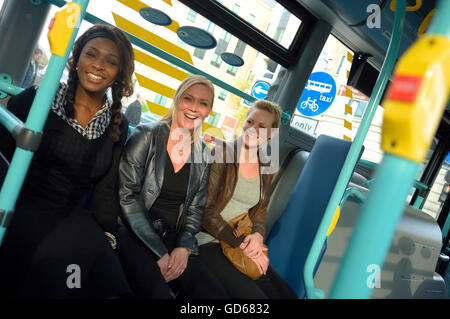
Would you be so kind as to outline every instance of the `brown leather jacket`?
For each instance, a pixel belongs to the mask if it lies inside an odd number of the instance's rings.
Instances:
[[[208,191],[208,196],[204,212],[202,224],[204,229],[217,239],[222,240],[234,247],[239,246],[245,238],[242,236],[237,238],[233,235],[233,231],[226,221],[222,218],[221,213],[233,195],[237,182],[237,178],[239,165],[237,162],[237,141],[231,144],[229,143],[224,147],[223,158],[225,162],[226,157],[226,153],[233,149],[235,150],[233,154],[234,159],[232,163],[219,163],[215,162],[211,164]],[[264,238],[265,234],[266,213],[270,199],[270,188],[273,174],[262,174],[260,177],[260,199],[258,203],[248,211],[249,216],[253,223],[253,228],[252,233],[259,232]]]

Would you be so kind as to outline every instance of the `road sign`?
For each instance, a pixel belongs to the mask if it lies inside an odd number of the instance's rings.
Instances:
[[[243,99],[245,98],[241,99],[241,105],[246,106],[244,107],[249,107],[252,103],[253,105],[253,102],[245,99]],[[245,92],[246,93],[250,95],[251,95],[251,91],[250,88],[248,89],[246,89]]]
[[[334,78],[329,74],[325,72],[313,72],[311,75],[304,89],[296,107],[300,113],[306,116],[316,116],[326,111],[332,104],[336,95],[336,84]]]
[[[270,86],[267,82],[261,81],[256,81],[251,90],[251,95],[255,97],[257,99],[263,99],[266,97],[267,97]]]
[[[291,123],[291,126],[297,127],[297,128],[310,134],[314,134],[316,130],[319,121],[317,120],[302,116],[296,114],[295,113]]]

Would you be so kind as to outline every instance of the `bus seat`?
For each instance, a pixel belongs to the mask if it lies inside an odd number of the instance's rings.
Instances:
[[[272,182],[271,199],[267,209],[266,226],[266,233],[268,234],[276,221],[284,210],[292,194],[294,187],[310,153],[311,152],[298,148],[291,149],[286,156],[280,155],[284,157],[279,170],[274,175]],[[365,182],[367,179],[362,175],[355,171],[351,177],[350,182],[364,187],[366,186]]]
[[[374,287],[371,298],[399,299],[414,298],[424,299],[429,298],[444,298],[446,293],[444,280],[435,270],[442,244],[441,231],[436,221],[430,215],[406,205],[405,210],[399,223],[389,251],[381,270],[379,287]],[[361,209],[360,205],[350,196],[341,210],[341,215],[334,231],[328,239],[328,248],[318,269],[315,279],[315,286],[324,291],[328,296]],[[368,189],[358,188],[361,192],[366,193]]]
[[[381,287],[373,291],[372,298],[417,298],[421,299],[436,298],[444,298],[446,290],[443,278],[435,272],[442,244],[442,231],[434,218],[422,211],[406,206],[402,218],[397,227],[395,236],[381,272]]]
[[[350,182],[358,185],[364,187],[366,186],[365,182],[367,181],[367,178],[355,171],[352,175],[350,181]]]
[[[335,185],[351,145],[351,142],[321,134],[317,139],[301,172],[300,176],[296,182],[289,200],[283,212],[273,225],[267,237],[266,243],[269,248],[270,265],[290,285],[301,299],[305,296],[303,277],[303,267],[318,228]],[[285,174],[286,178],[291,178]],[[282,185],[283,181],[279,180]]]
[[[356,199],[350,196],[341,208],[340,217],[333,232],[329,235],[327,242],[328,247],[319,266],[315,277],[314,278],[315,287],[320,289],[325,292],[325,296],[329,296],[332,284],[337,274],[338,269],[352,233],[361,206]],[[348,187],[355,188],[365,195],[370,191],[366,187],[357,185],[350,181]]]
[[[300,174],[305,164],[310,153],[299,149],[295,149],[289,153],[289,154],[285,161],[280,166],[279,171],[275,174],[272,182],[271,199],[267,208],[266,225],[266,233],[269,234],[275,222],[280,216],[285,209]]]

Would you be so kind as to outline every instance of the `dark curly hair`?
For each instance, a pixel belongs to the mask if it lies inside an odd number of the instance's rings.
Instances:
[[[64,104],[65,112],[68,117],[73,117],[74,113],[75,92],[78,85],[78,80],[77,67],[81,52],[85,45],[91,40],[95,38],[107,38],[113,41],[118,46],[120,57],[120,68],[115,81],[111,88],[112,90],[112,100],[111,110],[112,114],[111,119],[113,126],[109,137],[116,143],[120,137],[120,131],[119,127],[122,121],[121,107],[122,109],[121,98],[133,95],[133,89],[132,76],[134,72],[134,53],[130,42],[125,33],[116,27],[100,24],[96,24],[79,37],[74,44],[71,56],[68,61],[69,70],[67,95]],[[106,94],[104,98],[106,101]]]

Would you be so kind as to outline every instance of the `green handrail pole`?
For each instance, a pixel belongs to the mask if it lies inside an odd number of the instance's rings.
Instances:
[[[349,151],[335,187],[328,204],[323,218],[317,232],[304,266],[304,281],[307,298],[314,299],[323,294],[315,289],[313,276],[315,267],[325,240],[328,228],[332,221],[336,209],[339,204],[358,159],[364,141],[384,91],[388,82],[396,61],[403,31],[404,19],[406,4],[406,0],[398,0],[393,30],[386,57],[372,93],[366,110],[354,140]],[[320,295],[315,295],[317,291]]]
[[[448,20],[448,17],[450,13],[450,1],[440,0],[438,4],[436,12],[434,17],[426,33],[431,34],[441,35],[450,38],[450,24]]]
[[[351,238],[330,294],[330,298],[370,298],[372,290],[376,285],[375,276],[381,276],[381,269],[395,234],[395,230],[404,210],[405,202],[409,189],[413,184],[416,172],[420,169],[421,164],[397,155],[385,153],[376,175],[373,187],[362,210],[355,227],[355,230]],[[443,35],[450,38],[447,16],[450,14],[449,0],[439,1],[438,11],[440,14],[434,18],[445,20],[443,21],[434,21],[433,26],[430,30],[435,34]],[[434,123],[441,119],[436,116],[430,118]],[[445,108],[444,103],[435,106],[437,108]],[[418,55],[418,51],[413,53]],[[430,77],[435,74],[430,73]],[[448,94],[448,91],[442,93]]]
[[[358,203],[358,204],[362,205],[364,203],[365,199],[365,197],[363,193],[362,193],[357,189],[353,187],[349,187],[351,188],[347,188],[345,192],[339,205],[342,207],[344,206],[348,198],[348,197],[353,196]]]
[[[10,95],[16,95],[22,92],[24,89],[7,82],[8,81],[5,81],[0,78],[0,92],[3,92]]]
[[[149,43],[144,41],[137,37],[123,30],[133,44],[134,44],[150,53],[151,53],[185,70],[190,73],[195,74],[203,75],[204,76],[220,87],[242,98],[252,102],[256,101],[256,98],[209,74],[182,60],[168,53]],[[111,24],[89,13],[86,13],[85,20],[89,22],[94,24],[99,23],[107,25],[111,25]],[[66,2],[63,0],[45,0],[48,2],[55,5],[59,6],[63,6]]]
[[[442,236],[444,237],[448,237],[450,234],[449,232],[450,228],[450,213],[447,217],[447,218],[442,230]]]
[[[4,106],[0,104],[0,124],[2,125],[12,134],[15,128],[19,126],[23,126],[23,122],[19,119],[13,114],[7,110]]]
[[[341,263],[338,274],[330,294],[330,298],[369,298],[372,290],[375,286],[373,281],[374,269],[381,275],[381,267],[392,240],[392,236],[383,235],[379,236],[369,236],[368,228],[371,234],[395,234],[396,225],[401,217],[404,207],[404,201],[407,196],[418,168],[419,164],[404,160],[386,153],[377,172],[373,187],[367,198],[355,227],[345,255]],[[375,207],[371,212],[367,212],[367,207]],[[392,214],[394,210],[400,213]],[[407,179],[411,183],[405,183]]]
[[[420,208],[424,200],[424,198],[420,196],[418,196],[415,201],[413,205],[411,206],[414,208],[418,210],[420,210]]]
[[[81,10],[80,15],[74,28],[68,45],[64,57],[52,54],[45,74],[41,84],[37,91],[24,127],[34,132],[42,132],[44,126],[55,94],[59,84],[60,79],[66,64],[80,25],[85,13],[89,0],[75,0],[74,2],[81,6]],[[0,192],[0,209],[5,212],[2,220],[0,220],[0,246],[6,231],[5,222],[7,219],[7,215],[12,213],[30,165],[34,152],[20,148],[16,148],[16,150],[11,161],[9,168]]]

